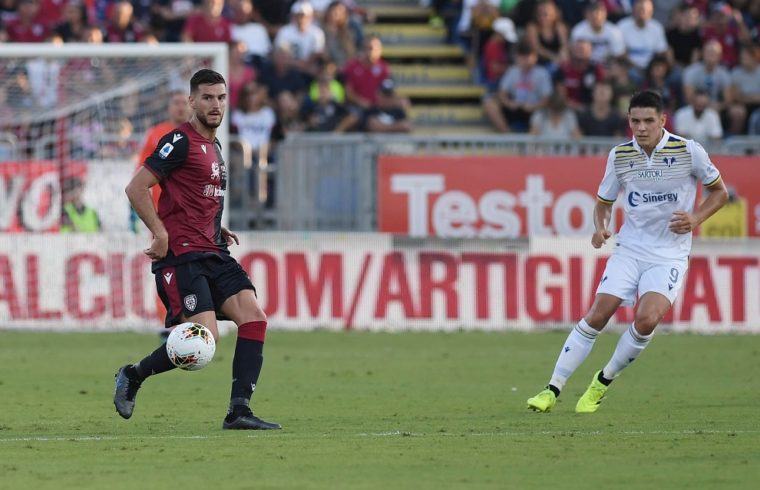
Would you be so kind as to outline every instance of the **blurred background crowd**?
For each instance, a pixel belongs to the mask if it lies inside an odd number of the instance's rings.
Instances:
[[[481,103],[484,119],[495,132],[526,132],[549,137],[620,136],[627,134],[626,103],[632,92],[645,88],[658,90],[665,98],[669,129],[707,144],[735,135],[760,134],[759,1],[652,0],[418,0],[414,2],[430,8],[429,24],[445,27],[447,43],[461,47],[473,81],[484,88]],[[271,149],[290,131],[348,132],[413,132],[410,98],[399,92],[390,64],[383,59],[383,39],[373,33],[372,3],[349,0],[158,0],[0,0],[0,43],[175,43],[220,42],[229,44],[229,120],[233,129],[255,149],[264,145]],[[44,73],[34,73],[33,63],[17,67],[0,66],[0,110],[10,119],[16,106],[45,107]],[[142,135],[147,129],[127,115],[140,112],[125,97],[120,108],[125,117],[114,118],[109,133]],[[135,146],[117,147],[115,153],[138,152]],[[42,89],[32,90],[35,76]],[[69,67],[72,78],[80,70]]]

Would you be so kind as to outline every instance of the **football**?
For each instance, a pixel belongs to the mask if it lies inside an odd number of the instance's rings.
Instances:
[[[192,371],[201,369],[207,365],[213,358],[215,351],[215,340],[211,331],[206,327],[198,323],[186,322],[176,326],[169,335],[166,342],[166,348],[169,358],[174,365],[181,369]]]

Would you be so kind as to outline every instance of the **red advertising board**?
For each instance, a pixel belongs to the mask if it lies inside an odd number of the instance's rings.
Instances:
[[[57,231],[60,225],[61,209],[61,164],[53,161],[35,161],[0,162],[0,232],[36,232]],[[76,176],[85,179],[86,165],[82,162],[66,162],[64,168],[65,176]]]
[[[598,186],[604,173],[605,161],[604,157],[571,157],[553,156],[531,157],[489,156],[383,156],[378,161],[378,231],[419,237],[432,236],[455,238],[512,238],[522,236],[587,236],[593,232],[593,210]],[[749,236],[760,236],[760,157],[712,157],[727,185],[734,189],[739,199],[745,200],[746,229]],[[613,218],[619,226],[622,213],[618,211]]]
[[[256,286],[259,300],[273,328],[297,329],[438,330],[476,329],[495,330],[529,330],[573,326],[591,305],[612,246],[594,249],[586,238],[536,238],[511,249],[499,249],[482,240],[400,240],[389,234],[270,233],[257,231],[239,233],[240,245],[231,249]],[[25,328],[97,330],[136,329],[155,330],[159,324],[154,311],[155,285],[148,258],[144,255],[145,237],[130,233],[52,234],[39,241],[31,234],[0,234],[0,328]],[[760,282],[760,260],[757,253],[758,239],[726,241],[699,239],[695,242],[688,273],[678,298],[659,328],[676,331],[760,333],[760,304],[757,300],[757,286]],[[631,324],[631,309],[620,309],[611,322],[617,326]]]

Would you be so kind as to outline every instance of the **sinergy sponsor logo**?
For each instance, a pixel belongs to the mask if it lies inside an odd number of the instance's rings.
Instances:
[[[651,193],[641,193],[633,191],[628,194],[628,202],[631,207],[636,207],[642,204],[668,202],[674,202],[678,201],[678,193],[671,192]]]

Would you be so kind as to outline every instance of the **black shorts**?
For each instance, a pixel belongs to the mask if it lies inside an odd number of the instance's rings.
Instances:
[[[219,320],[227,319],[220,312],[221,305],[230,297],[245,289],[255,289],[248,275],[233,257],[225,254],[209,256],[173,266],[168,266],[154,271],[158,293],[167,311],[165,322],[167,328],[182,322],[181,315],[186,317],[207,311],[215,311]]]

